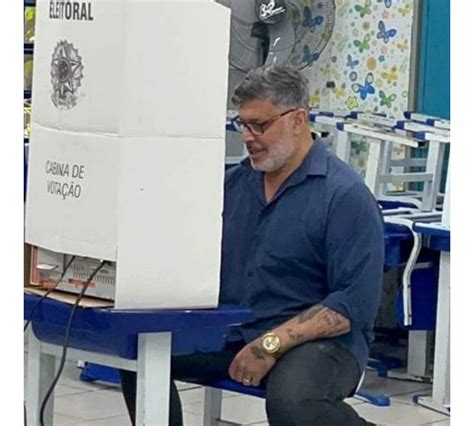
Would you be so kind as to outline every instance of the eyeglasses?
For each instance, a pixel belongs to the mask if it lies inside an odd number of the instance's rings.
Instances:
[[[240,116],[235,117],[232,121],[235,129],[240,132],[243,133],[245,127],[253,135],[263,135],[268,128],[275,122],[284,116],[296,110],[297,109],[291,109],[286,111],[271,118],[265,121],[260,123],[248,122],[241,119]]]

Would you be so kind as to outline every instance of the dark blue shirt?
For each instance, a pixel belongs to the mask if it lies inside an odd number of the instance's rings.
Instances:
[[[233,339],[238,335],[249,342],[316,304],[322,304],[351,320],[351,332],[333,339],[354,353],[362,370],[367,362],[369,345],[382,287],[384,256],[383,222],[377,202],[363,181],[349,166],[332,154],[319,142],[315,142],[301,165],[281,186],[271,202],[267,203],[264,193],[263,173],[253,169],[248,158],[226,173],[225,190],[220,302],[234,303],[250,307],[254,311],[255,321],[233,330]]]

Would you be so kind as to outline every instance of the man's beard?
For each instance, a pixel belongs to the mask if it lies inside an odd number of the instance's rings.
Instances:
[[[266,172],[273,172],[278,170],[283,167],[290,157],[292,156],[296,149],[296,145],[290,140],[281,140],[275,144],[270,146],[267,150],[265,159],[261,161],[254,162],[251,156],[250,157],[251,164],[254,169],[259,171]]]

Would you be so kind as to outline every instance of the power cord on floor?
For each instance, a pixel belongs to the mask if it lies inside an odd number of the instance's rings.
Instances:
[[[76,258],[76,256],[72,256],[72,257],[66,265],[61,275],[57,281],[55,286],[50,289],[38,300],[30,311],[29,318],[24,326],[24,333],[26,332],[34,316],[36,310],[50,293],[55,290],[56,286],[61,282],[68,270]],[[24,426],[27,426],[27,414],[26,405],[24,402]]]

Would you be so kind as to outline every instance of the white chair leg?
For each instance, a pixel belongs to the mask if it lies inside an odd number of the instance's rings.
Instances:
[[[222,390],[214,388],[209,387],[205,387],[204,408],[203,426],[217,426],[221,415],[222,403]]]

